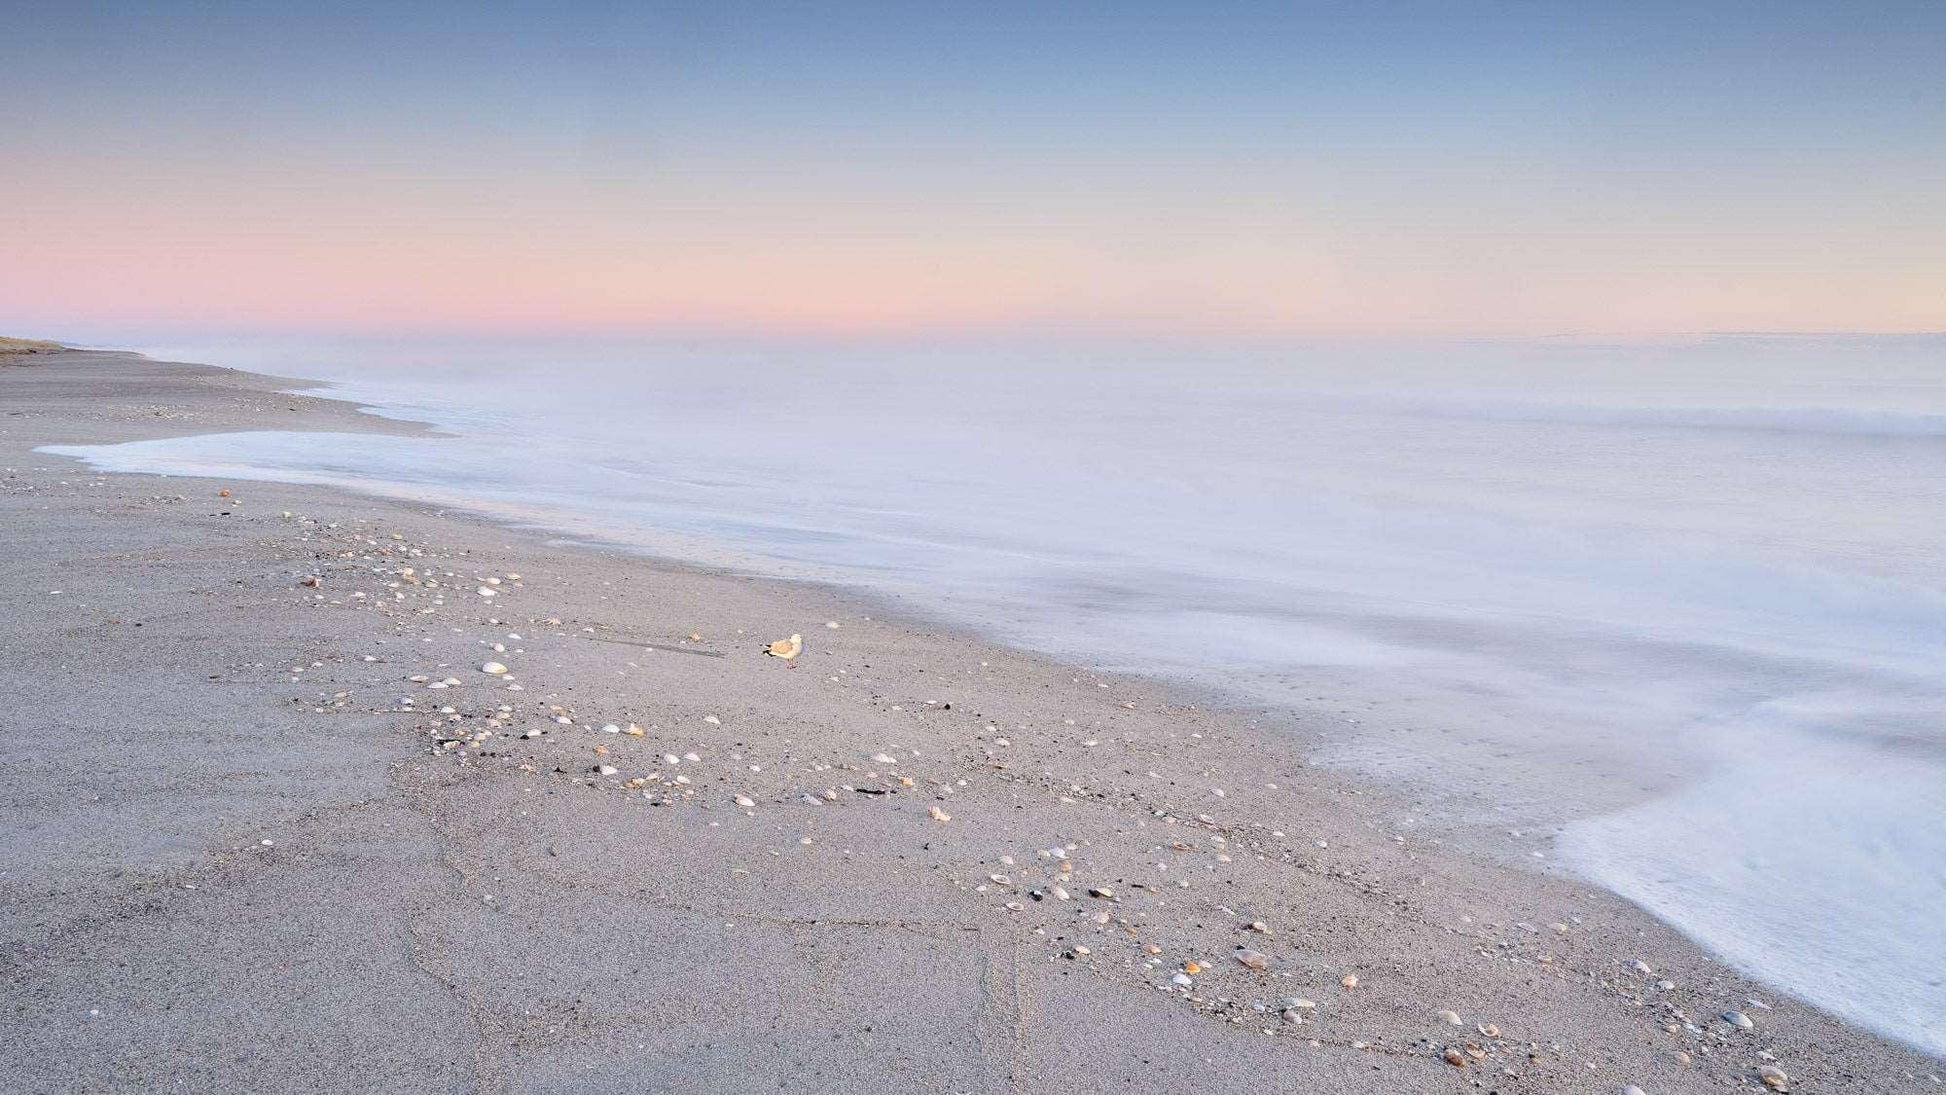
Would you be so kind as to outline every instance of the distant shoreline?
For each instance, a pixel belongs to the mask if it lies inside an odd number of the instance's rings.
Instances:
[[[58,353],[66,351],[70,348],[58,343],[49,341],[0,336],[0,356],[20,356]]]

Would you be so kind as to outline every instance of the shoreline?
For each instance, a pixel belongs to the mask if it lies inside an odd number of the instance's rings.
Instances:
[[[1089,671],[874,609],[855,591],[712,571],[612,549],[558,545],[543,531],[322,487],[97,473],[32,448],[245,428],[417,432],[339,400],[278,394],[284,378],[82,351],[38,356],[0,374],[10,549],[27,577],[4,597],[29,658],[0,670],[24,696],[4,728],[18,751],[5,875],[11,1005],[26,1031],[0,1065],[48,1090],[119,1089],[190,1076],[204,1090],[244,1089],[272,1061],[298,1089],[297,1038],[338,1082],[442,1090],[600,1090],[646,1081],[683,1091],[752,1080],[893,1090],[1199,1089],[1278,1082],[1312,1090],[1683,1091],[1706,1085],[1765,1091],[1758,1069],[1781,1068],[1795,1091],[1931,1090],[1935,1061],[1744,980],[1633,905],[1572,878],[1500,864],[1403,831],[1404,797],[1304,763],[1300,743],[1241,710],[1186,703],[1182,689]],[[64,750],[105,753],[116,776],[98,809],[76,801],[103,781],[48,759]],[[180,729],[166,739],[107,740],[117,711],[141,711]],[[371,918],[320,909],[281,919],[304,894],[343,891]],[[758,648],[795,630],[808,648],[794,672]],[[649,654],[629,642],[683,646],[691,633],[720,658]],[[432,589],[400,577],[404,566],[456,575]],[[213,716],[257,731],[236,741],[204,728]],[[490,657],[510,665],[519,692],[477,668]],[[154,800],[133,792],[148,765],[161,768]],[[81,656],[113,664],[131,679],[71,666]],[[295,949],[297,997],[275,969]],[[202,996],[171,991],[171,976],[209,986]],[[1755,1021],[1748,1032],[1718,1018],[1736,1008]],[[169,665],[145,663],[163,637]]]

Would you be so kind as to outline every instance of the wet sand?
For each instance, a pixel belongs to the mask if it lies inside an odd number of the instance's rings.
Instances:
[[[426,507],[301,486],[95,473],[33,447],[248,429],[415,431],[330,400],[276,394],[289,381],[124,355],[74,352],[11,359],[0,377],[0,538],[6,553],[0,896],[7,1027],[0,1072],[17,1091],[930,1091],[1683,1092],[1766,1089],[1759,1070],[1781,1069],[1790,1091],[1937,1091],[1939,1063],[1744,980],[1630,904],[1546,868],[1495,861],[1403,822],[1423,805],[1307,763],[1304,741],[1264,715],[970,639],[844,592],[673,565]],[[764,645],[795,631],[805,639],[795,663],[765,655]]]

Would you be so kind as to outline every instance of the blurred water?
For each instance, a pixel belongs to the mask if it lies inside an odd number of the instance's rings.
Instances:
[[[1627,895],[1770,982],[1937,1053],[1946,1046],[1946,514],[1946,339],[1727,338],[1623,345],[1569,342],[1317,346],[1245,351],[1098,345],[806,346],[698,344],[235,341],[149,347],[151,354],[329,380],[329,393],[443,427],[441,436],[386,438],[268,431],[58,450],[115,469],[319,482],[460,505],[683,558],[861,585],[1012,642],[1117,668],[1181,676],[1269,703],[1396,696],[1411,719],[1337,732],[1324,756],[1396,779],[1463,780],[1497,808],[1570,820],[1553,845],[1580,872]]]

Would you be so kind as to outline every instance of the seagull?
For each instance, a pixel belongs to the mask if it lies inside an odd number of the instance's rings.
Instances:
[[[789,638],[775,641],[769,644],[765,651],[768,656],[782,658],[791,662],[793,669],[795,665],[794,660],[802,651],[802,639],[800,634],[794,633]]]

